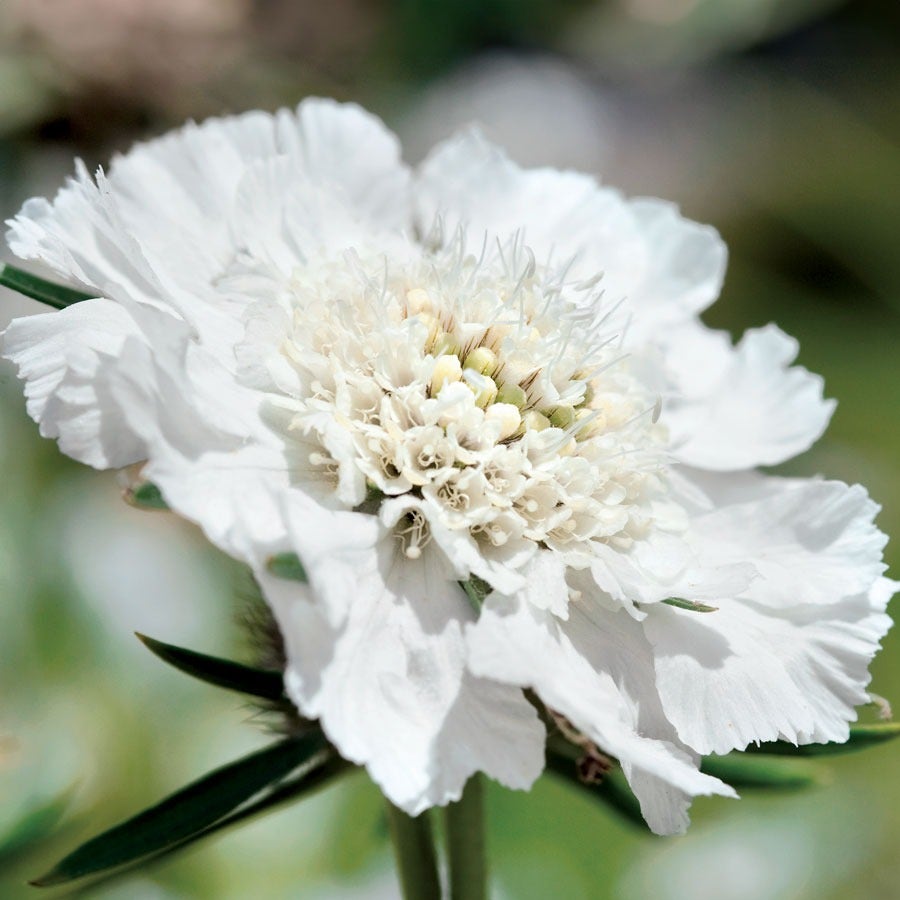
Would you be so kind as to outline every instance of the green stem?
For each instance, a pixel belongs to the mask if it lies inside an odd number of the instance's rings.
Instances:
[[[487,896],[487,875],[485,849],[483,803],[484,789],[482,776],[475,774],[468,782],[460,800],[448,806],[445,811],[448,863],[450,878],[451,900],[484,900]]]
[[[428,812],[424,812],[414,819],[388,801],[387,805],[388,823],[393,845],[398,874],[404,900],[439,900],[441,893],[431,823]]]

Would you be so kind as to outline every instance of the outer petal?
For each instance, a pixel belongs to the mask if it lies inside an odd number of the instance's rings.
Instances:
[[[429,549],[415,563],[405,559],[392,536],[371,517],[349,514],[369,521],[347,533],[348,542],[341,552],[322,557],[302,556],[314,586],[333,576],[344,587],[352,583],[354,596],[342,625],[332,628],[319,604],[297,587],[263,576],[261,580],[287,642],[289,661],[285,686],[303,713],[317,718],[345,757],[365,766],[389,798],[411,814],[458,799],[467,778],[479,769],[510,787],[527,788],[542,770],[544,732],[537,715],[519,691],[471,677],[465,670],[464,623],[472,614],[441,553]],[[302,518],[292,521],[300,554],[308,531]]]
[[[726,248],[715,230],[682,218],[674,205],[650,199],[624,200],[618,192],[599,186],[591,176],[548,169],[522,169],[476,131],[466,132],[437,147],[422,166],[415,197],[420,229],[427,232],[439,215],[448,235],[461,225],[467,228],[470,249],[477,253],[485,233],[503,238],[522,230],[524,242],[534,250],[539,263],[566,264],[573,256],[576,260],[568,273],[574,280],[602,274],[603,300],[615,302],[627,296],[634,319],[631,336],[653,334],[675,322],[687,320],[713,302],[721,287],[726,261]]]
[[[679,319],[683,320],[703,311],[717,299],[724,279],[727,257],[726,246],[714,228],[683,218],[675,204],[648,198],[638,198],[629,203],[643,238],[649,248],[648,267],[641,282],[630,293],[637,313],[646,323],[646,330],[653,331]]]
[[[833,412],[836,402],[823,399],[823,379],[800,367],[790,367],[798,352],[797,342],[772,325],[748,331],[733,351],[721,335],[693,324],[670,333],[665,356],[675,380],[675,397],[666,407],[663,421],[670,429],[674,458],[689,465],[717,471],[730,471],[780,463],[808,449],[823,433]]]
[[[586,611],[586,604],[571,604],[567,623],[516,598],[505,598],[491,594],[477,623],[469,628],[470,668],[479,675],[534,689],[549,707],[561,713],[603,750],[618,758],[636,787],[643,790],[642,808],[652,828],[661,833],[682,830],[686,824],[686,795],[718,793],[733,797],[733,791],[716,779],[699,773],[696,761],[675,743],[652,689],[652,672],[646,646],[632,641],[608,640],[602,627],[612,622],[623,627],[628,614],[618,612],[618,618],[604,618],[599,628],[593,618],[604,614],[599,610]]]
[[[887,539],[873,523],[879,508],[860,485],[849,487],[841,482],[816,479],[784,479],[746,473],[739,480],[731,476],[691,473],[690,478],[703,489],[714,506],[712,512],[694,515],[693,526],[703,547],[706,566],[752,561],[760,576],[737,595],[776,609],[799,604],[828,604],[866,592],[885,570],[881,555]]]
[[[626,552],[600,543],[594,548],[595,556],[590,568],[597,586],[612,598],[630,609],[634,603],[651,604],[673,597],[700,601],[735,595],[746,588],[756,576],[755,565],[744,559],[719,559],[711,556],[703,545],[703,538],[695,530],[674,536],[654,527]]]
[[[295,175],[318,185],[355,211],[357,217],[399,230],[409,224],[409,172],[401,162],[399,142],[378,119],[356,105],[312,98],[301,103],[295,112],[282,109],[275,115],[257,112],[190,125],[157,140],[136,146],[130,153],[113,161],[109,181],[119,197],[125,220],[147,252],[159,262],[176,261],[179,277],[199,279],[208,285],[251,234],[233,233],[229,218],[240,185],[248,170],[258,164],[285,157]]]
[[[465,226],[470,250],[478,254],[486,234],[504,239],[518,231],[542,264],[552,260],[561,266],[577,255],[578,260],[569,273],[575,278],[588,278],[604,271],[603,285],[609,297],[619,300],[633,283],[632,272],[645,270],[647,263],[646,248],[640,236],[634,216],[618,192],[599,187],[593,178],[582,174],[543,168],[524,170],[511,161],[501,149],[491,144],[477,131],[467,131],[436,148],[422,166],[414,198],[420,230],[429,231],[438,216],[442,221],[445,234],[452,234],[457,227]]]
[[[653,606],[643,624],[655,650],[657,682],[667,717],[676,726],[680,739],[699,753],[724,753],[752,742],[783,739],[796,743],[846,741],[849,722],[856,718],[854,707],[867,702],[868,666],[892,620],[884,613],[887,602],[899,585],[880,578],[869,592],[827,606],[800,604],[776,609],[742,599],[723,604],[716,613],[699,614],[665,606]]]
[[[42,259],[58,273],[108,295],[117,290],[141,302],[172,306],[204,336],[218,342],[239,337],[237,325],[214,311],[222,302],[214,283],[241,247],[242,236],[231,233],[229,222],[239,184],[248,168],[258,161],[286,155],[296,169],[342,199],[360,217],[402,228],[408,223],[408,172],[399,160],[399,144],[377,119],[355,106],[308,99],[293,113],[284,110],[275,116],[256,112],[190,126],[141,146],[114,161],[108,179],[99,174],[96,186],[82,167],[51,204],[43,200],[30,200],[10,223],[9,244],[19,257]]]
[[[18,365],[19,377],[24,380],[28,414],[39,424],[42,436],[58,438],[61,450],[74,458],[97,468],[122,467],[144,458],[146,454],[143,439],[130,425],[111,388],[120,367],[130,365],[143,340],[139,326],[125,308],[109,300],[97,299],[80,303],[63,311],[21,318],[13,321],[3,335],[3,356]]]
[[[240,259],[247,257],[251,264],[277,269],[286,280],[300,266],[316,261],[319,255],[329,255],[333,258],[349,248],[359,251],[373,250],[381,256],[386,255],[395,263],[411,256],[412,251],[407,239],[399,232],[395,207],[385,221],[362,215],[351,197],[328,181],[317,181],[309,174],[297,168],[296,160],[289,156],[280,156],[258,161],[248,168],[238,186],[230,219],[233,245],[241,248]],[[404,196],[401,192],[397,197],[399,209],[403,207]]]

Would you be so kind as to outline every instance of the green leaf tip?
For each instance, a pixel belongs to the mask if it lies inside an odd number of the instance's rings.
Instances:
[[[718,611],[718,607],[711,606],[701,603],[680,598],[669,598],[662,601],[663,603],[677,608],[695,612],[706,613],[714,612]]]
[[[0,263],[0,284],[23,295],[59,310],[65,309],[75,303],[94,298],[94,295],[62,285],[57,284],[8,264]]]
[[[266,567],[269,573],[279,578],[301,582],[307,582],[307,576],[304,568],[296,553],[284,552],[270,556],[266,562]]]
[[[169,506],[163,497],[159,487],[150,482],[142,482],[124,491],[124,498],[129,504],[142,509],[169,510]]]
[[[29,883],[38,887],[49,887],[110,870],[178,848],[215,830],[225,819],[241,817],[246,802],[267,789],[272,789],[272,795],[279,794],[279,786],[288,775],[303,767],[303,774],[297,777],[295,787],[306,777],[314,787],[316,770],[326,765],[335,755],[320,731],[296,739],[283,740],[215,770],[155,805],[83,844],[43,875]]]
[[[140,633],[135,633],[139,640],[156,656],[181,671],[209,684],[271,701],[281,700],[284,692],[282,674],[276,670],[261,669],[207,655],[156,640]]]

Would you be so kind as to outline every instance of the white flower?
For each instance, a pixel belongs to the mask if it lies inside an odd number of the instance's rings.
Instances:
[[[479,769],[511,787],[527,788],[542,770],[545,731],[523,687],[621,764],[654,831],[680,831],[692,795],[734,792],[698,769],[699,756],[778,738],[798,743],[846,740],[855,705],[866,702],[867,666],[890,623],[883,610],[896,585],[881,576],[883,537],[872,524],[877,509],[862,488],[829,481],[775,478],[752,470],[803,452],[822,434],[832,411],[819,378],[791,365],[797,344],[773,326],[749,332],[736,347],[697,319],[721,288],[726,251],[718,235],[657,200],[628,200],[581,174],[521,169],[473,132],[438,147],[416,173],[403,166],[395,138],[359,107],[309,100],[296,111],[209,121],[137,147],[92,180],[82,168],[52,203],[32,199],[10,224],[9,244],[18,256],[42,261],[99,296],[61,312],[16,320],[5,334],[5,354],[20,366],[31,414],[66,453],[99,469],[140,463],[174,509],[200,524],[212,542],[253,565],[286,639],[288,692],[303,714],[317,719],[345,757],[365,766],[391,799],[411,813],[457,798],[468,775]],[[296,551],[310,576],[308,587],[268,575],[268,556]],[[458,582],[480,578],[492,590],[478,615]],[[716,606],[706,613],[662,603],[671,597]]]

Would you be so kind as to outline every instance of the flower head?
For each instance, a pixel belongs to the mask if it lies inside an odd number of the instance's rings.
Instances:
[[[654,831],[681,831],[692,795],[734,791],[698,769],[699,755],[779,738],[797,743],[844,740],[856,705],[867,701],[868,664],[890,622],[883,610],[896,585],[884,578],[874,506],[862,488],[815,479],[778,479],[754,471],[804,451],[822,434],[832,410],[818,378],[792,366],[797,345],[774,326],[750,332],[736,345],[698,320],[721,286],[726,254],[718,235],[657,200],[629,200],[579,174],[521,169],[472,131],[438,147],[415,174],[401,163],[395,138],[359,107],[307,100],[296,112],[213,120],[137,147],[93,180],[82,169],[52,203],[31,200],[10,224],[10,247],[91,289],[98,297],[61,312],[18,320],[6,332],[5,354],[19,364],[32,414],[69,455],[100,468],[140,464],[174,510],[197,522],[217,545],[253,566],[285,638],[287,692],[304,716],[317,719],[345,758],[364,764],[392,801],[413,813],[458,797],[468,775],[480,769],[509,786],[527,788],[542,770],[545,728],[525,689],[584,743],[619,760]],[[265,560],[281,552],[297,552],[310,579],[306,586],[271,576]],[[480,586],[475,609],[461,584]]]

